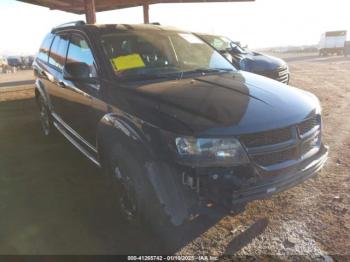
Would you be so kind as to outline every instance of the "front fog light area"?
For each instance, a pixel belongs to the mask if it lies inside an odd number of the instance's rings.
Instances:
[[[203,138],[183,137],[179,137],[175,139],[178,155],[182,161],[190,165],[195,166],[202,166],[200,167],[209,166],[234,166],[248,163],[248,158],[245,152],[240,143],[237,139],[233,138]]]

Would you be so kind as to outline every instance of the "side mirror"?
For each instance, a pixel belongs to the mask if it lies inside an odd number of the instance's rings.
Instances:
[[[85,63],[77,62],[69,62],[64,66],[63,73],[63,78],[67,80],[86,82],[87,82],[91,83],[96,81],[96,78],[91,77],[90,74],[91,71],[89,66]]]

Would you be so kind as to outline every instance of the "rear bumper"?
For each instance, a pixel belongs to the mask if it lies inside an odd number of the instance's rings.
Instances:
[[[247,188],[236,190],[233,192],[232,199],[232,204],[236,204],[250,201],[259,199],[263,199],[268,198],[275,194],[293,187],[301,183],[311,177],[315,175],[323,166],[327,160],[328,156],[328,148],[323,145],[317,154],[306,161],[295,170],[288,173],[279,175],[274,179],[269,180],[269,182]]]

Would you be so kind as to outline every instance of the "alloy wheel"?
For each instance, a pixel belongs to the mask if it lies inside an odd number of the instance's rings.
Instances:
[[[137,208],[135,195],[134,186],[133,182],[131,178],[125,174],[122,174],[122,173],[119,167],[115,167],[114,171],[114,175],[119,181],[119,200],[118,198],[120,209],[121,211],[123,216],[130,222],[136,221],[137,217]]]

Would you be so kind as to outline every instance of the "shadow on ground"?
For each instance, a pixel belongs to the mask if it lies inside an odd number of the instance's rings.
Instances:
[[[115,200],[115,196],[106,178],[101,174],[100,170],[91,163],[60,135],[51,140],[41,136],[38,114],[34,99],[27,99],[0,103],[0,153],[0,254],[157,254],[164,252],[162,241],[154,237],[146,230],[130,226],[121,219]],[[170,252],[175,252],[207,230],[216,223],[222,217],[199,219],[186,226],[186,238],[180,243],[174,244]],[[238,243],[229,249],[235,251],[242,247]],[[249,238],[261,231],[253,229]]]
[[[6,82],[0,83],[0,88],[3,87],[13,87],[25,85],[32,85],[34,84],[34,80],[24,80],[22,81],[18,81]]]

